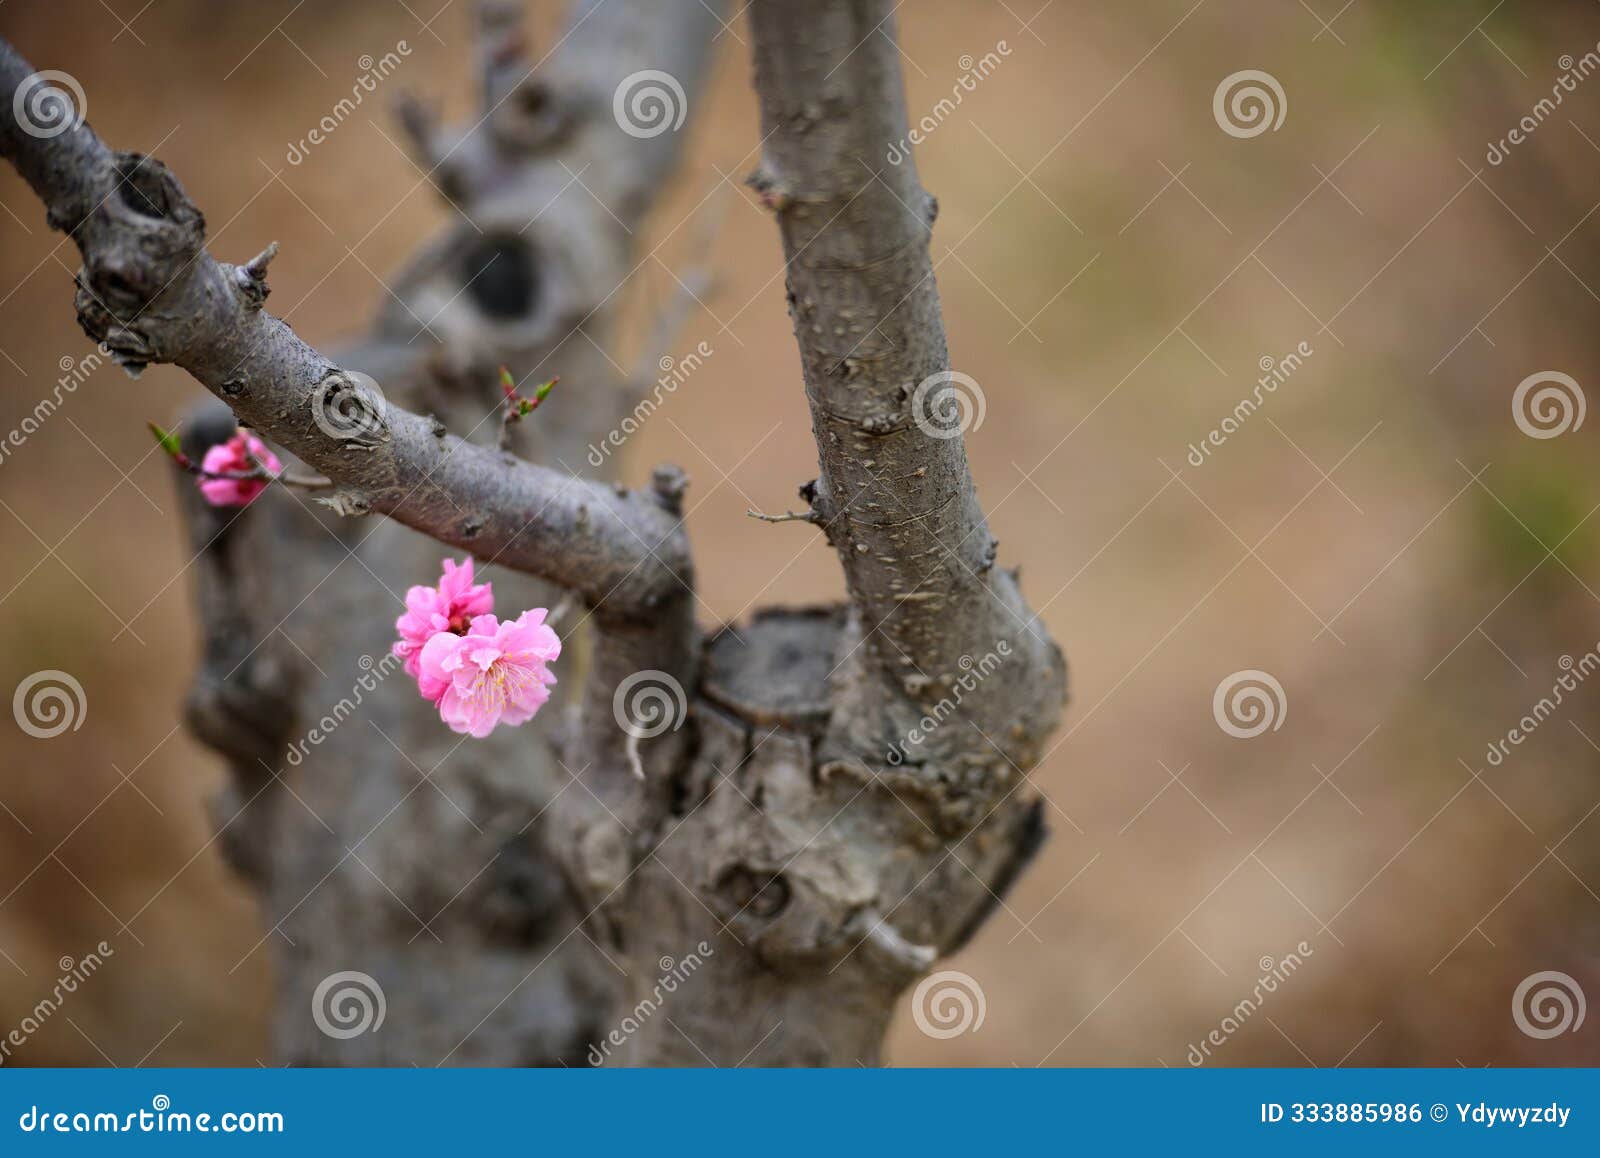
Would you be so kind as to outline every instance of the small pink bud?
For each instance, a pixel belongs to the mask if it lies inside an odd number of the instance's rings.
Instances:
[[[267,474],[275,476],[283,470],[282,464],[260,439],[241,430],[225,443],[214,445],[207,450],[201,465],[201,476],[198,481],[200,492],[211,505],[222,507],[242,507],[248,505],[266,489],[269,480],[210,477],[205,476],[241,474],[265,469]]]

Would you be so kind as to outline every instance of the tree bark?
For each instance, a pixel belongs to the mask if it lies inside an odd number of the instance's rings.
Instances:
[[[891,0],[757,0],[749,7],[765,145],[754,183],[777,214],[820,475],[801,490],[846,573],[847,607],[762,611],[750,624],[699,640],[692,625],[692,562],[679,517],[682,474],[659,468],[648,491],[627,492],[541,468],[447,431],[483,415],[476,350],[519,353],[532,376],[550,356],[525,326],[455,324],[421,369],[389,366],[386,340],[410,325],[392,313],[350,361],[382,380],[386,402],[263,311],[265,261],[230,267],[205,254],[200,216],[159,162],[107,151],[86,127],[43,143],[0,121],[0,145],[84,251],[78,306],[85,327],[132,367],[160,359],[184,366],[242,417],[335,482],[335,514],[376,513],[575,593],[589,605],[596,638],[570,728],[556,740],[557,783],[541,792],[527,734],[504,731],[461,752],[405,689],[385,683],[373,701],[372,729],[333,727],[293,792],[273,765],[306,710],[307,678],[277,592],[307,590],[326,607],[309,654],[322,704],[348,685],[351,653],[374,655],[366,581],[315,577],[371,558],[398,581],[417,577],[420,549],[390,522],[365,538],[342,519],[313,524],[285,500],[231,518],[195,508],[208,653],[192,712],[198,729],[234,760],[238,859],[264,881],[286,976],[278,1039],[286,1061],[572,1061],[660,1064],[873,1064],[897,996],[924,969],[973,935],[1045,835],[1038,801],[1022,786],[1065,702],[1065,666],[996,556],[967,466],[927,244],[935,213],[912,168],[882,160],[907,133]],[[618,76],[671,63],[685,86],[700,72],[712,18],[699,0],[651,4],[580,3],[547,86],[512,83],[492,42],[505,26],[486,21],[484,96],[497,111],[466,136],[443,134],[416,108],[407,120],[444,193],[473,218],[504,230],[526,217],[542,160],[592,148],[605,190],[636,220],[672,162],[669,134],[628,143],[610,112]],[[309,983],[367,960],[403,1009],[403,1033],[319,1041],[302,1009]],[[564,301],[585,327],[604,317],[611,290],[592,269],[565,284],[601,292]],[[423,257],[406,297],[441,300],[438,254]],[[0,93],[14,91],[30,70],[0,43]],[[593,220],[580,235],[614,260],[626,247]],[[542,272],[561,266],[563,232],[537,241]],[[331,394],[356,434],[315,420]],[[588,944],[624,979],[619,1001]],[[450,400],[439,418],[411,411],[433,396]],[[196,449],[231,427],[198,423]]]
[[[586,793],[565,793],[557,805],[564,851],[597,914],[597,935],[628,962],[630,1013],[611,1059],[636,1064],[874,1064],[897,995],[938,956],[956,950],[985,918],[1044,837],[1039,802],[1020,789],[1065,701],[1063,659],[1022,603],[1013,575],[998,570],[958,430],[929,429],[913,410],[919,384],[949,367],[927,245],[934,212],[911,167],[885,168],[887,147],[907,134],[891,0],[757,0],[749,7],[766,152],[752,182],[778,213],[789,293],[822,473],[801,491],[842,561],[851,597],[848,609],[772,612],[708,642],[683,754],[664,762],[640,792],[600,753],[591,753]]]
[[[461,128],[442,127],[415,101],[401,109],[421,166],[460,213],[396,278],[370,334],[326,360],[260,309],[266,279],[216,263],[201,249],[203,222],[158,161],[111,153],[86,126],[42,141],[5,116],[3,150],[85,249],[84,316],[137,366],[146,345],[198,372],[243,419],[308,460],[336,461],[343,511],[392,510],[488,560],[502,607],[556,606],[562,591],[514,571],[531,549],[559,567],[578,562],[570,547],[590,534],[597,554],[566,577],[587,589],[624,643],[651,632],[636,616],[649,600],[686,604],[640,544],[671,536],[657,553],[686,567],[679,533],[655,497],[633,498],[504,456],[496,446],[499,365],[525,385],[560,372],[569,390],[512,431],[522,459],[576,464],[627,413],[655,373],[656,349],[639,357],[640,376],[623,380],[612,367],[619,288],[635,265],[630,235],[670,175],[687,132],[636,139],[612,119],[612,95],[624,78],[653,65],[671,69],[692,101],[706,68],[716,16],[696,0],[575,2],[559,45],[542,58],[524,42],[519,3],[479,4],[482,109]],[[543,841],[545,807],[565,776],[534,732],[553,732],[580,679],[565,679],[550,710],[526,729],[462,745],[383,663],[406,586],[437,575],[442,547],[397,524],[352,521],[276,487],[240,514],[208,508],[184,485],[204,650],[186,710],[193,731],[227,758],[233,775],[215,807],[224,850],[259,890],[278,992],[273,1055],[297,1064],[580,1063],[616,988],[617,972],[574,930],[581,913]],[[386,995],[383,1031],[344,1039],[325,1036],[311,1014],[321,980],[350,969],[370,974]],[[183,424],[190,458],[231,434],[236,419],[220,404]],[[9,95],[33,69],[0,45],[0,86]],[[369,374],[388,406],[364,407],[368,389],[332,366]],[[476,473],[479,508],[446,475]],[[583,671],[582,636],[570,637],[568,671]]]

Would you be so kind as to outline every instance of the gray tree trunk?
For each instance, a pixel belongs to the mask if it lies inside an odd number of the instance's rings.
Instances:
[[[211,258],[199,213],[159,161],[110,151],[86,126],[43,140],[0,113],[0,147],[83,251],[77,307],[86,330],[133,370],[155,360],[182,365],[231,409],[190,424],[192,454],[243,422],[333,481],[321,509],[282,487],[232,517],[190,500],[206,651],[188,710],[196,733],[227,755],[236,775],[220,818],[234,861],[259,885],[279,968],[278,1056],[298,1063],[850,1064],[875,1062],[894,1001],[912,979],[975,932],[1044,836],[1038,802],[1023,784],[1065,700],[1064,664],[997,558],[967,467],[927,242],[936,212],[911,165],[884,161],[907,130],[890,0],[756,0],[749,9],[765,144],[754,184],[777,217],[820,464],[803,515],[840,555],[850,599],[844,608],[774,609],[703,640],[693,623],[693,562],[681,521],[682,474],[662,467],[641,492],[568,473],[632,405],[637,390],[594,352],[613,342],[614,292],[633,264],[626,238],[673,166],[679,135],[631,136],[612,117],[619,84],[646,68],[664,71],[693,95],[718,17],[698,0],[587,0],[574,6],[566,38],[534,75],[515,65],[516,20],[501,3],[482,9],[485,119],[464,133],[444,133],[413,108],[407,122],[441,189],[470,221],[421,253],[368,340],[330,360],[264,311],[266,255],[241,268]],[[562,658],[564,712],[551,707],[530,727],[463,742],[382,661],[404,586],[436,575],[441,542],[488,562],[506,607],[581,601],[593,648]],[[508,451],[497,448],[495,367],[504,362],[520,380],[548,377],[558,348],[562,377],[581,386],[584,404],[543,410]],[[387,999],[382,1032],[330,1038],[310,1014],[319,983],[344,970],[370,974]],[[367,419],[357,438],[333,436],[310,416],[329,403]],[[0,41],[0,97],[14,92],[33,70]],[[557,197],[577,171],[596,197]]]

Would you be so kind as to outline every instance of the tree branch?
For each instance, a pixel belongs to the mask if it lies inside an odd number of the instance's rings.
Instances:
[[[453,437],[441,424],[389,405],[261,307],[267,293],[262,259],[242,268],[214,260],[204,247],[204,219],[167,168],[154,158],[112,151],[84,124],[49,138],[33,134],[13,115],[10,97],[34,72],[10,45],[0,40],[0,90],[7,98],[0,116],[0,150],[46,204],[51,227],[68,232],[83,254],[76,303],[81,325],[135,376],[151,361],[178,364],[231,407],[243,422],[288,449],[339,485],[329,503],[346,514],[382,513],[444,542],[573,589],[595,608],[599,622],[641,618],[675,597],[689,576],[688,549],[677,519],[654,498],[571,477]]]
[[[821,476],[805,493],[842,562],[858,621],[852,659],[858,678],[835,681],[836,724],[858,751],[903,728],[908,702],[914,715],[943,696],[977,656],[1000,649],[1016,652],[968,707],[988,742],[968,728],[940,729],[925,747],[929,756],[993,744],[1021,765],[1057,718],[1064,695],[1064,664],[1021,600],[1013,575],[994,567],[997,548],[976,495],[961,436],[982,391],[952,375],[928,245],[937,204],[921,187],[913,163],[889,164],[889,148],[908,134],[891,0],[757,0],[750,9],[764,135],[764,158],[751,180],[778,215],[787,261],[788,294],[819,451]]]
[[[948,361],[927,247],[932,206],[909,171],[880,173],[880,157],[906,132],[890,0],[756,0],[750,7],[766,154],[753,181],[782,224],[789,292],[822,472],[800,491],[844,562],[849,608],[769,609],[707,641],[693,698],[677,755],[642,746],[645,783],[617,771],[603,800],[568,792],[557,802],[564,861],[594,908],[598,933],[627,958],[632,1000],[651,1001],[652,962],[697,956],[697,977],[675,993],[671,1020],[644,1020],[607,1060],[645,1064],[873,1064],[898,994],[940,954],[955,951],[986,918],[1044,838],[1041,801],[1022,789],[1065,696],[1061,653],[1036,629],[1010,574],[998,571],[960,441],[916,424],[911,404],[922,380],[945,386]]]

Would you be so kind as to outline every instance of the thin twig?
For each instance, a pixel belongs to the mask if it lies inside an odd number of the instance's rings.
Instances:
[[[771,523],[806,522],[815,525],[820,524],[821,520],[814,511],[807,511],[798,513],[786,510],[782,515],[771,515],[751,509],[747,509],[747,516],[762,521]]]

